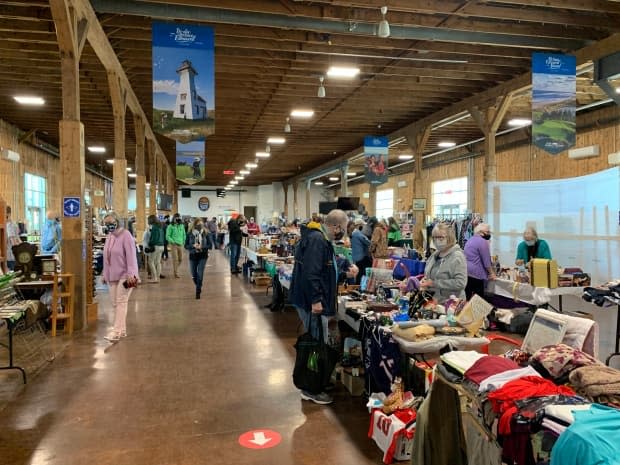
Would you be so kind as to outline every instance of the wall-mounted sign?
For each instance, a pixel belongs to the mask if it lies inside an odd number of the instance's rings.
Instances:
[[[413,201],[413,205],[412,207],[414,211],[425,211],[427,205],[426,198],[414,198]]]
[[[97,197],[103,197],[104,195],[104,191],[100,190],[95,190],[94,192],[94,196]]]
[[[225,175],[235,175],[235,170],[224,170],[223,173]]]
[[[209,210],[210,206],[210,202],[208,198],[209,197],[203,196],[198,199],[198,206],[199,210],[204,212],[205,211]]]

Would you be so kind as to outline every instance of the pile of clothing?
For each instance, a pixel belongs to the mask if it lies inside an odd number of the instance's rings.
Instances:
[[[611,304],[620,304],[620,280],[614,280],[600,286],[594,287],[585,287],[581,298],[586,301],[602,307],[603,306]]]

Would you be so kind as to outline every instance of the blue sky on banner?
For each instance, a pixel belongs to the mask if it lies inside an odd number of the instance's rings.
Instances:
[[[387,155],[389,150],[388,145],[388,137],[369,136],[364,137],[364,154],[378,154]]]
[[[178,91],[178,77],[176,70],[184,60],[190,60],[198,73],[195,77],[196,91],[207,100],[207,107],[210,111],[215,108],[214,89],[214,33],[211,27],[182,24],[154,22],[152,26],[153,30],[153,108],[168,109],[174,108]]]

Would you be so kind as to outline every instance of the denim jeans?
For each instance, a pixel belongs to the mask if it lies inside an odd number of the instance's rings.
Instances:
[[[217,239],[217,233],[211,232],[209,233],[210,243],[211,241],[210,248],[216,250],[214,249],[218,248]]]
[[[308,328],[310,328],[310,332],[317,341],[319,338],[319,331],[318,320],[317,315],[312,314],[312,312],[307,311],[300,307],[296,306],[296,309],[302,322],[304,326],[305,332],[309,332]],[[328,342],[328,329],[329,317],[320,315],[323,328],[323,336],[326,343]]]
[[[194,256],[190,255],[189,263],[190,269],[190,273],[192,277],[196,287],[196,291],[201,291],[202,287],[204,271],[207,260],[207,257],[198,257],[194,258]]]
[[[229,242],[230,254],[230,263],[231,271],[235,271],[237,269],[240,253],[241,244],[231,242],[230,244]]]

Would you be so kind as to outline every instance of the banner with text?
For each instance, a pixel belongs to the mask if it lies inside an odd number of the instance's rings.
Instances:
[[[575,145],[576,134],[576,57],[571,55],[540,53],[533,53],[532,62],[532,134],[533,144],[553,155],[557,154]]]
[[[184,183],[192,185],[197,183],[204,179],[206,158],[205,155],[205,139],[184,144],[178,141],[176,143],[176,179]]]
[[[183,24],[154,22],[152,28],[153,112],[153,130],[165,136],[186,143],[204,138],[214,133],[215,124],[214,75],[214,32],[212,27]]]
[[[364,140],[365,170],[365,180],[370,184],[378,185],[387,182],[388,174],[388,137],[366,136]]]

